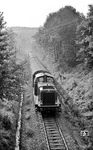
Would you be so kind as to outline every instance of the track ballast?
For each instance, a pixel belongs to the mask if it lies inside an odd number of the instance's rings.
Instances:
[[[63,134],[61,129],[60,128],[59,124],[57,123],[59,122],[57,122],[55,117],[43,116],[44,126],[45,129],[47,142],[48,150],[69,150],[67,145]]]

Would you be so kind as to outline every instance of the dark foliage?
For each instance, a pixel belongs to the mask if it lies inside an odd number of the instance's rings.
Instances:
[[[0,98],[2,105],[0,112],[0,150],[13,150],[15,147],[15,141],[16,123],[17,118],[13,118],[11,116],[10,114],[13,114],[11,115],[16,116],[13,111],[13,106],[16,102],[17,104],[19,103],[14,101],[19,101],[20,103],[20,97],[22,89],[23,77],[23,65],[17,64],[16,63],[16,55],[15,51],[16,51],[14,39],[14,33],[8,29],[6,28],[6,24],[4,21],[3,14],[4,13],[0,12]],[[11,109],[6,109],[9,107]],[[4,112],[2,111],[4,108]],[[10,112],[12,113],[8,113],[9,112]],[[8,103],[8,107],[7,105]],[[16,111],[15,113],[17,113]],[[10,119],[12,118],[12,120]],[[18,109],[18,106],[17,107]]]
[[[0,97],[1,99],[5,98],[9,100],[12,100],[18,97],[18,93],[20,93],[20,87],[21,89],[20,83],[21,85],[20,79],[21,79],[19,75],[20,73],[20,71],[18,71],[23,69],[19,67],[20,66],[16,64],[15,55],[15,49],[14,38],[13,38],[14,36],[12,32],[5,27],[5,23],[3,17],[3,13],[0,12]]]
[[[77,12],[76,11],[73,7],[69,6],[65,6],[67,7],[61,9],[57,12],[49,14],[44,25],[44,27],[39,29],[38,35],[36,35],[36,38],[40,45],[42,46],[48,51],[55,56],[55,61],[59,61],[59,65],[65,69],[68,65],[68,67],[72,67],[76,66],[77,62],[76,59],[76,54],[78,50],[78,47],[75,42],[76,36],[76,29],[77,25],[81,22],[82,18],[84,18],[84,16]]]
[[[77,30],[77,44],[79,45],[80,49],[77,55],[78,56],[78,60],[82,62],[84,62],[84,64],[86,64],[89,68],[93,67],[93,5],[89,5],[89,9],[90,7],[89,12],[87,18],[84,19],[78,27]]]

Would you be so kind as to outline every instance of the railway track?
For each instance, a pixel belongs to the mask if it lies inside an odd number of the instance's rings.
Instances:
[[[41,116],[42,119],[41,119],[43,123],[44,133],[45,137],[48,150],[77,150],[77,149],[79,150],[78,144],[77,144],[75,139],[72,138],[72,136],[70,136],[68,131],[66,131],[66,127],[64,131],[64,127],[62,127],[63,122],[60,124],[61,118],[59,116],[59,119],[54,115],[55,116],[50,116],[52,115],[48,116],[42,115]],[[60,100],[62,104],[62,106],[65,106],[64,101],[61,100],[66,98],[64,97],[65,93],[61,89],[59,85],[55,79],[55,85],[58,91],[58,93]],[[34,59],[36,63],[35,65],[37,66],[37,64],[39,64],[46,68],[47,71],[47,69],[37,57],[33,57],[33,59]],[[67,107],[65,108],[69,110],[68,112],[70,112],[69,108],[70,107]],[[59,120],[60,118],[60,121],[56,121]],[[59,93],[59,88],[60,90],[60,91]],[[64,132],[65,130],[65,134]],[[61,93],[62,92],[62,95]]]
[[[69,150],[69,149],[66,142],[63,134],[61,129],[60,128],[59,124],[57,123],[59,122],[57,122],[55,117],[47,117],[43,116],[44,125],[46,138],[47,142],[47,144],[48,150]]]

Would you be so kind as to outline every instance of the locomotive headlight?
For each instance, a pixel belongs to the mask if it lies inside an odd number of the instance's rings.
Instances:
[[[40,87],[40,91],[44,90],[43,89],[43,87]]]

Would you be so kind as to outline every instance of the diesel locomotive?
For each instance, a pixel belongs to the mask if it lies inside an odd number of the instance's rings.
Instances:
[[[61,106],[60,102],[58,98],[57,91],[54,84],[54,79],[52,75],[48,72],[43,70],[40,70],[36,71],[33,75],[33,89],[34,97],[35,107],[39,110],[57,110],[57,109],[59,110]]]
[[[41,111],[46,110],[50,110],[48,111],[55,110],[61,110],[61,104],[58,98],[57,88],[56,90],[54,82],[54,78],[51,74],[41,63],[38,59],[37,57],[32,57],[31,55],[30,59],[30,63],[31,65],[32,75],[33,89],[34,101],[36,109]]]

